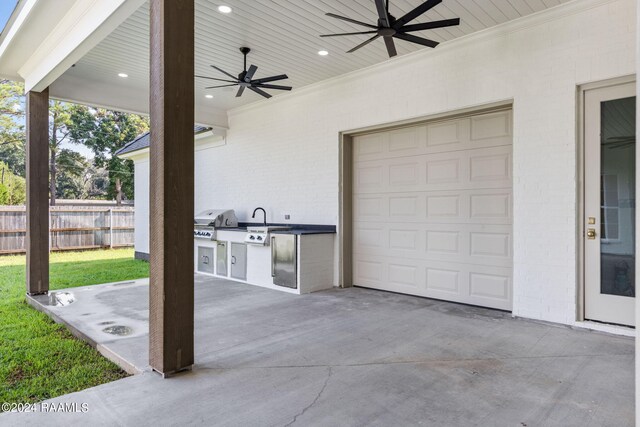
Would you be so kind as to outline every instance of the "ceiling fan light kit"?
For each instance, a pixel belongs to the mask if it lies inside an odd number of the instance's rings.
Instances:
[[[237,86],[239,87],[236,97],[241,97],[246,88],[266,98],[270,98],[273,96],[262,89],[291,91],[293,87],[269,84],[271,82],[288,79],[286,74],[256,79],[253,78],[258,68],[258,67],[252,64],[247,70],[247,56],[251,50],[247,47],[241,47],[240,50],[244,57],[244,70],[236,77],[229,73],[213,65],[210,66],[227,77],[229,79],[223,79],[197,75],[195,77],[227,83],[219,85],[207,87],[204,89],[213,89]]]
[[[429,47],[434,48],[439,44],[438,42],[411,34],[413,32],[459,25],[461,19],[455,18],[409,25],[409,23],[425,13],[442,2],[442,0],[427,0],[398,19],[389,13],[389,0],[375,0],[376,9],[379,17],[376,25],[367,23],[331,13],[327,13],[326,15],[333,18],[338,19],[370,29],[366,31],[320,35],[320,37],[329,37],[359,35],[371,35],[370,38],[351,49],[346,53],[352,53],[381,37],[383,38],[389,57],[393,57],[397,55],[394,38]]]

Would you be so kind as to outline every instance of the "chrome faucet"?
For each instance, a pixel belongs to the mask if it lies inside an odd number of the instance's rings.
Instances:
[[[258,207],[253,211],[252,218],[255,218],[256,214],[257,211],[260,210],[263,212],[264,224],[265,227],[267,225],[266,216],[266,212],[262,207]]]

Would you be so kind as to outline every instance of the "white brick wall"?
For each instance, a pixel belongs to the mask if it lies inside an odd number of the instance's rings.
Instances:
[[[514,101],[514,315],[570,324],[574,323],[576,308],[576,185],[576,87],[580,84],[635,73],[636,4],[634,0],[597,1],[579,0],[569,4],[442,45],[434,50],[427,49],[345,76],[294,91],[290,94],[230,111],[227,145],[198,152],[196,164],[196,210],[207,207],[234,207],[241,221],[248,220],[253,209],[261,205],[267,210],[269,222],[284,222],[283,214],[290,214],[293,223],[338,224],[338,136],[340,132],[506,100]]]
[[[144,158],[135,158],[134,188],[135,214],[134,221],[135,229],[135,251],[147,254],[149,253],[149,158],[146,154]]]

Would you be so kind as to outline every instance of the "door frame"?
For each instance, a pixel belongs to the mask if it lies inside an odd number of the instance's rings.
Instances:
[[[338,140],[339,164],[339,214],[337,231],[338,243],[338,287],[343,288],[353,287],[353,232],[352,228],[353,218],[352,202],[353,194],[353,137],[365,134],[390,130],[403,127],[453,119],[462,117],[499,111],[510,109],[514,112],[514,103],[512,99],[499,101],[456,110],[438,113],[394,122],[368,126],[340,132]]]
[[[586,192],[585,181],[585,92],[592,90],[607,88],[636,82],[636,75],[626,75],[620,77],[593,82],[588,83],[577,86],[577,91],[576,95],[577,105],[576,136],[577,134],[576,151],[577,181],[576,196],[577,205],[576,214],[576,242],[577,268],[576,275],[577,279],[576,296],[576,316],[575,320],[581,322],[587,321],[585,318],[585,307],[586,303],[585,296],[585,246],[586,242],[585,235],[585,192]]]

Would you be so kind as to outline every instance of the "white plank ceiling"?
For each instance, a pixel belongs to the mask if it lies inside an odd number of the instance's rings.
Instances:
[[[208,65],[213,64],[233,74],[242,72],[242,56],[238,49],[243,45],[252,48],[248,63],[258,65],[257,78],[286,73],[291,79],[273,83],[289,85],[297,88],[389,60],[382,40],[377,40],[350,55],[345,52],[365,40],[368,35],[326,38],[319,38],[320,34],[361,31],[365,28],[325,16],[329,12],[375,24],[377,19],[373,0],[196,0],[196,73],[219,78],[226,78]],[[66,73],[75,77],[137,87],[147,87],[149,71],[149,17],[148,4],[146,4]],[[570,0],[445,0],[413,23],[460,17],[460,26],[419,32],[414,34],[441,42],[447,41],[564,3]],[[236,88],[204,90],[216,82],[196,78],[196,97],[198,103],[207,103],[224,110],[264,99],[248,90],[240,99],[235,97]],[[391,0],[390,13],[398,18],[420,4],[423,0]],[[395,39],[399,55],[428,48]],[[234,11],[227,15],[218,12],[217,7],[222,4],[230,6]],[[329,55],[321,58],[317,53],[321,49],[327,50]],[[127,79],[118,78],[118,72],[130,75]],[[205,94],[215,95],[212,99],[206,99]],[[277,96],[281,91],[269,91]]]

